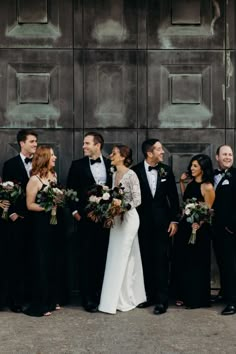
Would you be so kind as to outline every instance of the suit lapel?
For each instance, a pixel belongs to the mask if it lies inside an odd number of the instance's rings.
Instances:
[[[110,165],[110,160],[109,160],[105,157],[103,155],[103,160],[105,165],[107,177],[106,175],[106,184],[111,187],[112,185],[112,174],[110,170],[111,164]]]
[[[161,182],[161,178],[158,172],[157,178],[156,189],[154,197],[154,199],[156,195],[160,186]]]
[[[86,157],[84,159],[84,169],[86,173],[88,180],[92,181],[91,182],[91,184],[95,184],[96,183],[92,173],[91,170],[90,166],[89,159],[90,158]]]
[[[25,183],[26,185],[29,179],[28,175],[23,162],[20,155],[18,155],[17,158],[17,165],[18,175],[22,177],[21,179],[25,181]]]
[[[230,185],[230,181],[231,175],[230,177],[226,175],[228,174],[227,173],[230,173],[230,169],[226,172],[225,176],[224,174],[223,176],[219,182],[218,183],[216,187],[216,191],[220,188],[225,180],[228,180]]]

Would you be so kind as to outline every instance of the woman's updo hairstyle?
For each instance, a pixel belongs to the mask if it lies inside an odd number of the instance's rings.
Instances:
[[[132,149],[125,145],[115,145],[115,147],[119,149],[120,155],[125,158],[124,160],[124,164],[127,168],[128,167],[132,164],[133,161],[132,156]]]

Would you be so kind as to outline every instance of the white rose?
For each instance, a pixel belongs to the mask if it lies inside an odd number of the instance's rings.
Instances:
[[[188,203],[186,206],[186,208],[191,209],[195,208],[195,204],[193,203]]]
[[[63,191],[58,188],[54,187],[56,188],[53,188],[53,191],[57,194],[63,194]]]
[[[191,212],[190,209],[185,209],[185,215],[190,215]]]
[[[97,197],[93,195],[92,194],[89,198],[89,201],[92,202],[97,202]]]
[[[10,181],[5,181],[7,182],[3,182],[2,185],[4,187],[14,187],[14,183]]]
[[[105,200],[109,200],[110,196],[111,195],[107,192],[103,194],[102,199]]]
[[[109,187],[105,185],[103,186],[103,190],[108,191],[109,189]]]

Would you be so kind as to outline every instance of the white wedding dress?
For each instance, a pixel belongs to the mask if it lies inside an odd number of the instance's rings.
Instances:
[[[131,205],[131,209],[125,212],[123,222],[119,216],[115,217],[115,222],[110,231],[110,237],[105,271],[100,302],[99,310],[106,313],[115,314],[117,310],[124,311],[128,311],[134,308],[139,304],[146,301],[146,296],[145,291],[142,265],[138,239],[139,217],[136,208],[141,202],[141,195],[139,181],[137,176],[134,171],[128,170],[122,178],[121,183],[125,191],[125,200]],[[115,174],[113,177],[113,185],[114,187]]]

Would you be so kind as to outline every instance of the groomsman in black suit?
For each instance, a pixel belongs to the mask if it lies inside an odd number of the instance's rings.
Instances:
[[[227,145],[220,145],[216,152],[216,159],[219,169],[215,171],[215,187],[216,197],[213,207],[214,211],[213,230],[213,244],[220,273],[221,283],[221,290],[226,306],[222,311],[222,315],[231,315],[236,313],[236,168],[233,167],[233,152],[231,147]]]
[[[101,153],[104,144],[104,140],[102,136],[95,132],[88,132],[84,138],[83,145],[84,157],[78,160],[73,161],[69,171],[68,177],[67,186],[77,191],[79,200],[78,203],[71,204],[71,210],[74,217],[77,222],[78,230],[78,235],[80,238],[80,248],[79,252],[81,268],[81,282],[80,287],[83,305],[86,311],[91,312],[97,312],[99,304],[106,259],[109,235],[109,231],[103,228],[101,224],[90,221],[86,216],[85,208],[88,201],[88,190],[95,184],[111,185],[110,162]]]
[[[28,212],[26,206],[26,198],[21,198],[15,205],[11,205],[9,209],[9,235],[10,239],[9,244],[10,261],[9,278],[9,297],[10,307],[13,312],[21,312],[24,301],[26,300],[24,295],[28,292],[30,292],[29,286],[30,278],[29,280],[30,267],[31,267],[29,259],[30,255],[29,244],[29,221]],[[4,164],[2,174],[3,181],[11,181],[20,183],[23,190],[25,191],[29,178],[32,165],[31,161],[37,147],[37,135],[34,131],[23,129],[17,133],[17,141],[20,148],[20,153],[16,156],[8,160]]]
[[[178,225],[179,201],[174,175],[170,167],[163,163],[163,159],[164,151],[161,142],[157,139],[150,139],[143,142],[142,147],[142,151],[144,155],[144,160],[133,168],[137,175],[140,182],[142,204],[137,208],[140,218],[139,239],[144,275],[145,286],[147,298],[147,302],[141,304],[137,307],[142,308],[155,304],[154,310],[154,314],[158,315],[166,312],[168,307],[168,291],[169,269],[169,259],[168,255],[169,243],[169,239],[176,233]]]

